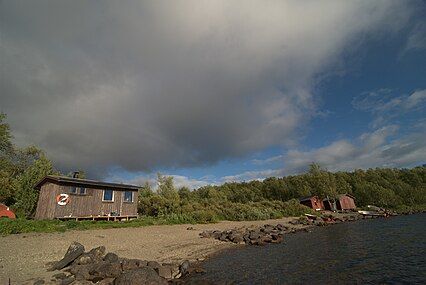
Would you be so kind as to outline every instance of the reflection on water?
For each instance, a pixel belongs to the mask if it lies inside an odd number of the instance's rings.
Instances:
[[[366,220],[350,223],[340,224],[324,228],[316,228],[312,233],[301,233],[286,236],[284,244],[273,244],[262,247],[246,247],[239,249],[229,250],[205,262],[204,267],[207,271],[206,275],[192,277],[191,280],[210,280],[218,283],[247,284],[426,284],[426,214],[409,215],[385,219]]]

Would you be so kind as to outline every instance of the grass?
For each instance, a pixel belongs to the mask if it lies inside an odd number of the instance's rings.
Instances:
[[[70,221],[48,220],[33,220],[20,218],[13,220],[4,218],[0,220],[0,235],[6,236],[4,235],[34,232],[64,232],[68,230],[82,230],[97,229],[116,228],[139,227],[154,225],[166,225],[190,223],[195,223],[192,221],[188,220],[183,217],[169,216],[171,217],[159,217],[157,218],[144,216],[134,220],[117,222],[109,221]]]
[[[14,234],[36,232],[64,232],[68,230],[83,230],[98,229],[117,228],[140,227],[154,225],[194,224],[207,223],[214,223],[223,220],[232,220],[236,221],[251,220],[261,220],[277,218],[281,218],[285,216],[299,216],[305,213],[311,213],[318,214],[307,208],[301,207],[285,207],[279,211],[273,211],[269,209],[259,209],[255,208],[245,209],[227,209],[231,212],[220,215],[210,211],[195,211],[190,214],[171,214],[158,217],[146,216],[142,216],[135,220],[118,222],[108,221],[70,221],[48,220],[35,220],[20,218],[13,220],[5,218],[0,218],[0,235],[4,236]],[[400,214],[426,211],[426,205],[418,205],[414,206],[401,206],[395,209]]]
[[[82,230],[97,229],[116,228],[139,227],[154,225],[194,224],[213,223],[223,220],[232,220],[236,221],[251,220],[262,220],[274,218],[280,218],[284,216],[291,216],[285,214],[259,210],[254,212],[250,211],[245,212],[243,211],[239,212],[240,216],[238,216],[233,212],[227,215],[218,215],[210,211],[195,211],[189,214],[182,213],[176,214],[174,213],[158,217],[146,216],[140,216],[139,218],[129,221],[122,221],[118,222],[110,221],[71,221],[49,220],[36,220],[21,218],[13,220],[4,218],[0,220],[0,235],[4,235],[35,232],[64,232],[68,230]],[[298,216],[300,213],[293,212],[293,216]]]

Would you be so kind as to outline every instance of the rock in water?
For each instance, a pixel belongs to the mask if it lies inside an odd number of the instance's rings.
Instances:
[[[52,270],[60,270],[64,268],[70,264],[81,255],[83,254],[85,250],[84,246],[77,242],[73,242],[69,247],[64,257],[53,265]]]
[[[164,278],[160,277],[154,269],[150,267],[143,267],[124,272],[118,277],[114,280],[114,285],[164,285],[169,284]]]

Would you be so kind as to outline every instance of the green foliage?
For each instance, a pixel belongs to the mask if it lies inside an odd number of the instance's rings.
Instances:
[[[16,192],[16,199],[17,201],[14,205],[17,214],[21,216],[29,217],[33,215],[36,209],[38,198],[39,190],[34,189],[34,185],[41,180],[45,176],[54,172],[52,164],[45,156],[43,153],[39,152],[33,163],[29,166],[17,177]]]
[[[12,144],[12,138],[8,124],[4,123],[5,115],[0,113],[0,202],[10,206],[15,210],[18,215],[24,217],[31,217],[35,210],[38,198],[38,192],[32,187],[46,175],[55,173],[52,164],[41,150],[34,146],[23,148],[18,148]]]
[[[424,166],[411,169],[381,169],[357,170],[353,172],[342,172],[332,173],[322,168],[316,164],[312,164],[308,173],[299,175],[280,178],[270,177],[261,182],[257,181],[237,183],[228,183],[218,186],[207,186],[191,191],[187,188],[175,189],[172,177],[165,177],[158,174],[158,191],[154,191],[147,185],[143,187],[139,195],[139,212],[144,215],[156,217],[172,216],[175,221],[190,222],[204,222],[222,220],[254,220],[276,218],[287,216],[298,216],[312,211],[299,203],[298,198],[311,195],[317,195],[322,198],[329,197],[335,197],[339,194],[346,193],[354,195],[358,206],[362,207],[370,204],[393,209],[400,208],[404,205],[411,207],[426,204],[426,170]]]

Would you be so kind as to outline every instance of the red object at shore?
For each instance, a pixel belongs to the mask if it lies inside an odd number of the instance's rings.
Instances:
[[[13,211],[12,211],[5,205],[0,203],[0,218],[4,217],[12,219],[16,219],[16,217]]]
[[[311,197],[307,197],[299,199],[300,203],[311,208],[315,210],[322,210],[324,209],[324,205],[321,199],[317,196],[309,196]]]

